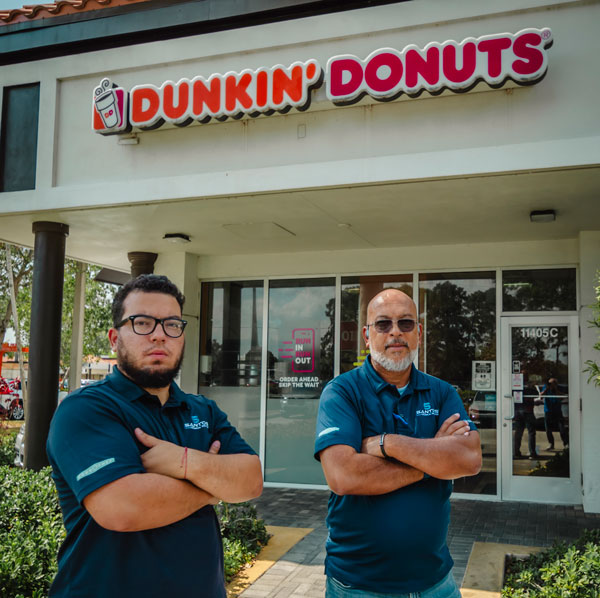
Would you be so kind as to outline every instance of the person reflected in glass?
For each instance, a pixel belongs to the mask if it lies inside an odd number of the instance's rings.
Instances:
[[[528,442],[529,459],[535,459],[539,458],[536,448],[536,430],[534,409],[537,395],[534,389],[525,384],[523,390],[523,395],[522,402],[514,404],[513,437],[513,458],[519,459],[524,457],[521,452],[521,444],[524,431],[527,428]]]
[[[564,447],[568,447],[568,438],[565,419],[562,412],[562,399],[564,395],[561,392],[556,378],[550,377],[539,395],[544,398],[544,419],[546,436],[549,444],[545,450],[555,450],[553,430],[558,428],[561,439]]]

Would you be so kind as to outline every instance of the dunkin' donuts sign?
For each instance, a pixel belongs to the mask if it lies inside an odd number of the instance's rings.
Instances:
[[[435,95],[443,91],[466,92],[481,81],[492,87],[500,87],[509,79],[520,85],[534,84],[543,78],[547,69],[547,50],[552,43],[552,30],[528,28],[514,34],[504,33],[457,41],[433,42],[422,48],[410,45],[401,50],[385,48],[374,51],[364,59],[351,55],[341,55],[330,58],[325,69],[315,60],[252,70],[182,79],[176,83],[168,80],[159,87],[149,84],[135,86],[128,92],[105,78],[93,92],[93,131],[105,135],[125,132],[135,128],[145,130],[155,129],[167,123],[183,127],[195,121],[206,123],[213,119],[224,120],[286,112],[293,108],[302,111],[309,108],[312,90],[324,85],[328,100],[337,105],[349,105],[357,102],[366,95],[378,101],[390,101],[404,94],[415,98],[425,91]]]

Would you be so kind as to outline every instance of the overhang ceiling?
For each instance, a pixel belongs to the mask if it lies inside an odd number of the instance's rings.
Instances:
[[[66,248],[69,257],[128,271],[127,251],[167,253],[184,251],[201,255],[229,255],[354,249],[575,238],[580,230],[598,230],[600,226],[600,167],[587,168],[435,180],[356,187],[294,191],[258,195],[162,202],[103,208],[50,211],[0,217],[0,237],[8,242],[32,246],[31,223],[37,220],[58,221],[71,226]],[[556,222],[543,224],[530,223],[529,217],[531,210],[556,210]],[[185,233],[192,240],[182,246],[162,239],[166,233]]]

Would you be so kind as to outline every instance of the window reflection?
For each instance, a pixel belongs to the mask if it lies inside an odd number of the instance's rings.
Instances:
[[[563,268],[561,269],[520,270],[505,270],[502,274],[503,311],[547,311],[576,310],[576,272],[574,268]]]
[[[216,401],[220,408],[227,413],[230,421],[255,451],[259,451],[260,397],[260,384],[262,353],[261,338],[262,340],[263,281],[210,282],[202,284],[202,295],[200,353],[199,392]]]
[[[333,336],[335,317],[335,279],[272,280],[269,290],[268,355],[267,410],[265,476],[265,481],[313,484],[325,484],[320,464],[313,459],[314,435],[319,397],[324,386],[333,376]]]
[[[568,326],[514,326],[511,330],[511,362],[519,366],[518,371],[513,371],[511,392],[513,403],[513,475],[569,478],[570,474],[569,453],[569,415]]]
[[[340,373],[344,373],[362,364],[368,352],[365,346],[362,336],[362,328],[367,322],[367,306],[371,299],[382,290],[390,288],[401,290],[412,297],[412,275],[388,275],[384,276],[355,276],[342,278],[340,341],[341,356]]]
[[[483,459],[482,471],[476,476],[455,480],[455,491],[488,494],[496,494],[497,449],[496,444],[496,391],[495,382],[496,348],[495,272],[469,272],[463,273],[421,274],[419,278],[419,312],[424,331],[419,356],[419,368],[453,385],[463,401],[465,408],[478,427],[482,443]]]

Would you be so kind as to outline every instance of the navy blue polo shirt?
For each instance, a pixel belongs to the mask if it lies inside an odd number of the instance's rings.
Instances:
[[[367,496],[330,494],[327,522],[329,534],[326,544],[327,554],[325,565],[326,574],[350,586],[367,591],[383,593],[402,593],[419,592],[434,586],[448,574],[453,565],[446,542],[450,511],[451,481],[428,478],[384,495]],[[409,384],[401,395],[396,387],[385,382],[372,367],[369,357],[362,366],[337,377],[326,386],[321,396],[316,430],[315,457],[325,448],[338,444],[349,445],[360,453],[363,438],[378,435],[384,432],[420,438],[432,438],[446,419],[455,413],[468,420],[463,404],[455,389],[449,384],[412,367]]]
[[[225,598],[222,546],[219,525],[213,507],[208,505],[180,521],[164,527],[137,532],[116,532],[104,529],[95,522],[83,506],[83,499],[93,491],[124,476],[145,472],[139,456],[148,449],[137,442],[134,433],[136,427],[160,439],[206,452],[215,439],[221,442],[220,454],[255,453],[241,437],[214,402],[202,396],[186,394],[173,382],[168,400],[163,407],[157,397],[147,393],[116,369],[103,381],[73,392],[59,406],[51,423],[47,451],[59,497],[67,535],[58,555],[58,571],[48,596],[59,598],[116,598],[181,596],[203,598]]]

